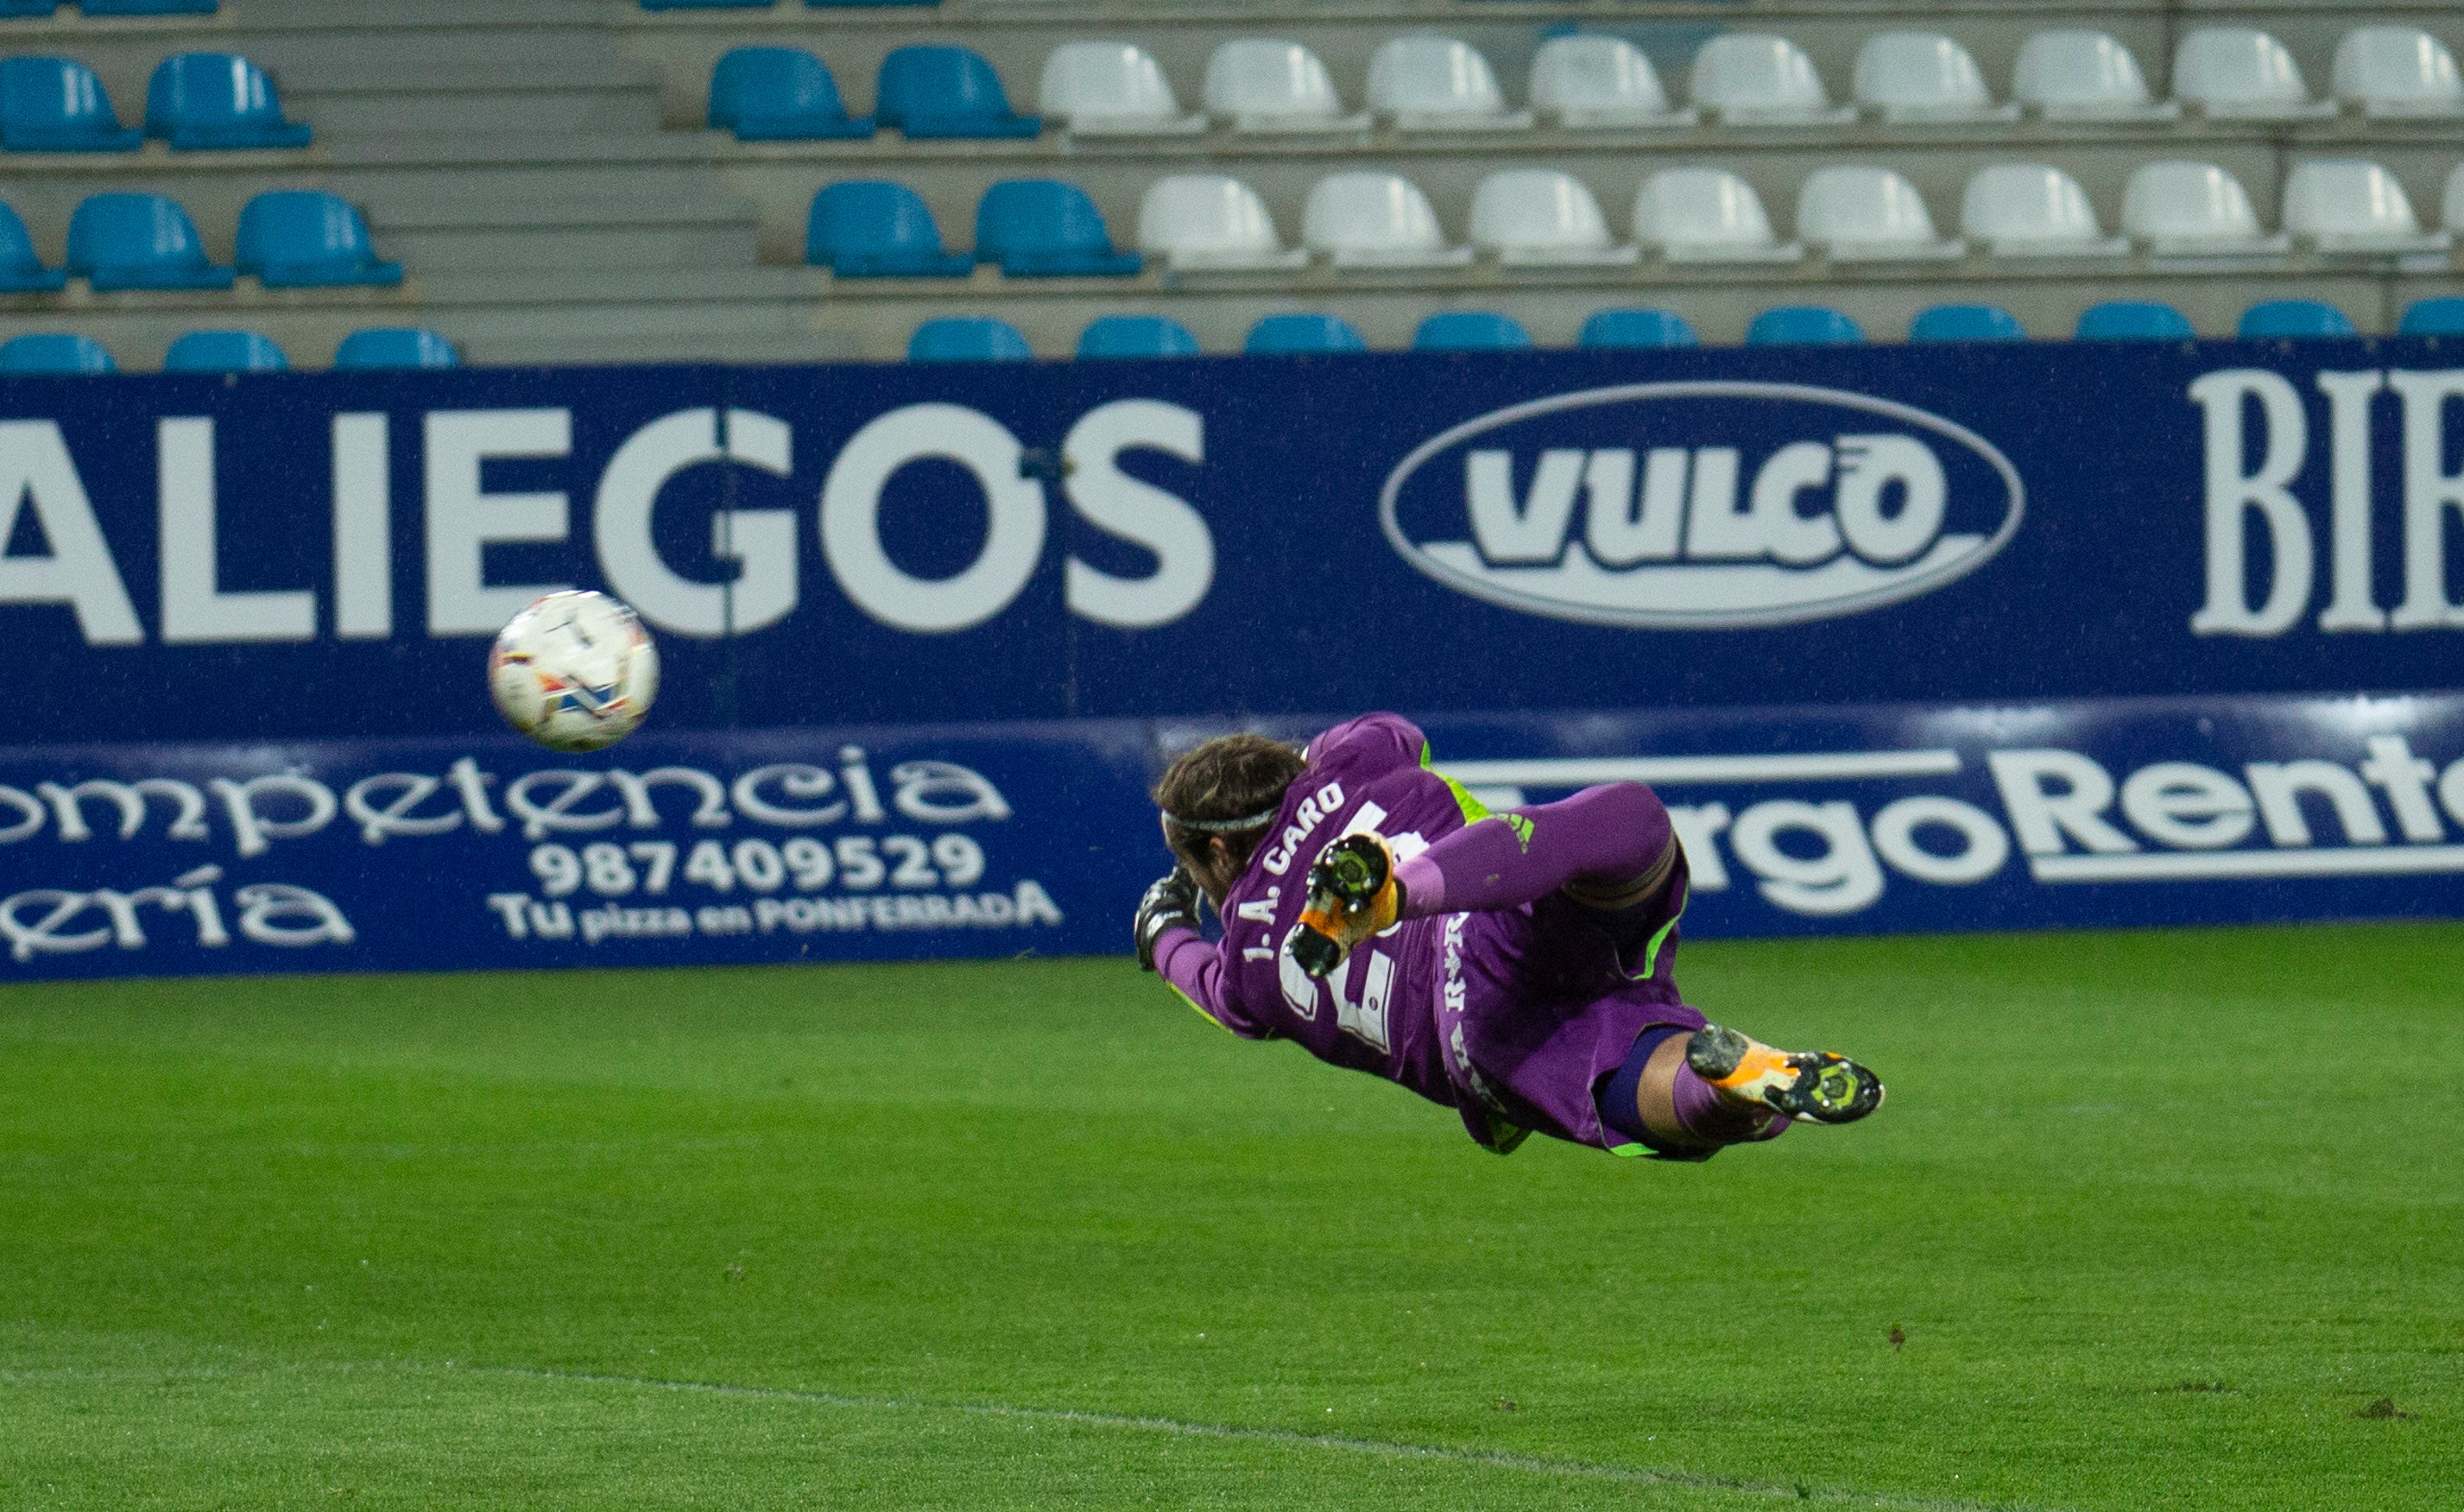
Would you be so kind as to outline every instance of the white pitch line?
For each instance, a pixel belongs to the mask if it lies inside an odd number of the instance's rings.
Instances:
[[[1593,1479],[1766,1499],[1880,1507],[1895,1512],[2052,1512],[2030,1504],[1927,1499],[1843,1488],[1762,1481],[1458,1447],[1424,1445],[1278,1429],[1192,1422],[1163,1417],[982,1402],[937,1403],[905,1398],[862,1396],[812,1390],[504,1367],[468,1366],[464,1371],[545,1380],[769,1399],[842,1408],[956,1412],[979,1416],[1133,1430],[1177,1436],[1269,1443],[1293,1447],[1327,1449],[1391,1458],[1439,1461],[1536,1474]]]
[[[1440,763],[1438,770],[1468,786],[1585,787],[1617,781],[1661,785],[1837,780],[1951,775],[1963,769],[1959,752],[1949,749],[1613,758],[1539,758]]]

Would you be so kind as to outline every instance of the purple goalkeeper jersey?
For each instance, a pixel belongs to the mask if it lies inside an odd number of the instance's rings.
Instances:
[[[1165,980],[1208,1016],[1243,1038],[1289,1038],[1322,1060],[1384,1077],[1447,1107],[1462,1100],[1446,1071],[1436,1018],[1446,920],[1440,916],[1408,921],[1354,948],[1343,967],[1323,981],[1309,977],[1294,960],[1287,945],[1304,906],[1307,873],[1326,845],[1348,833],[1375,833],[1401,861],[1465,825],[1464,801],[1451,783],[1421,765],[1428,749],[1420,729],[1398,716],[1380,712],[1336,725],[1309,743],[1304,770],[1291,786],[1266,837],[1222,903],[1224,936],[1213,945],[1189,929],[1169,931],[1157,942],[1156,964]]]

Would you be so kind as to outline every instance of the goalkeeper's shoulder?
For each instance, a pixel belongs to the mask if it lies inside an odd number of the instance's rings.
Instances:
[[[1367,771],[1419,765],[1427,746],[1421,730],[1412,722],[1397,714],[1383,711],[1366,714],[1331,727],[1310,742],[1304,757],[1313,767],[1340,763]]]

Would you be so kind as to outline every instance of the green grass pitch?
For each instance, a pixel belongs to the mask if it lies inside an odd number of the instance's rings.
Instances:
[[[1682,975],[1696,1002],[1768,1037],[1849,1050],[1885,1073],[1893,1098],[1874,1120],[1689,1167],[1628,1162],[1537,1140],[1504,1161],[1473,1147],[1452,1114],[1282,1046],[1234,1042],[1121,961],[514,976],[143,983],[0,988],[0,1508],[627,1508],[1195,1506],[1730,1509],[1791,1500],[1903,1508],[2431,1508],[2464,1494],[2464,927],[2417,925],[1687,945]]]

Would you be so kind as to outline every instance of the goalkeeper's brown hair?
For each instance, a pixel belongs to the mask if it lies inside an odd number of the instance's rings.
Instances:
[[[1243,732],[1209,740],[1174,760],[1151,793],[1164,816],[1165,837],[1172,852],[1195,872],[1204,872],[1209,840],[1222,839],[1236,868],[1243,867],[1265,834],[1287,790],[1305,767],[1301,751],[1258,734]],[[1213,828],[1254,817],[1256,823],[1235,829]]]

